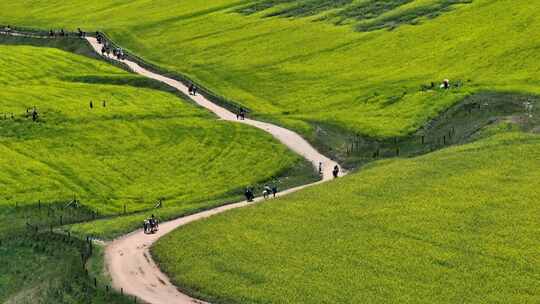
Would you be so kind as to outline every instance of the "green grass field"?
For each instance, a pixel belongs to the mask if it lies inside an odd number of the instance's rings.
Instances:
[[[313,124],[327,125],[372,136],[383,137],[401,136],[411,133],[449,106],[478,91],[506,91],[526,93],[539,93],[539,59],[534,38],[540,27],[538,5],[526,0],[483,0],[465,1],[443,0],[392,0],[383,5],[378,1],[273,0],[239,1],[234,0],[204,1],[103,1],[39,2],[24,0],[0,3],[0,22],[41,28],[60,27],[104,30],[122,45],[161,67],[187,75],[225,97],[247,106],[258,116],[281,123],[301,131],[309,138],[313,138],[316,129]],[[448,92],[420,90],[420,86],[445,79],[463,82],[463,87]]]
[[[163,220],[241,199],[245,185],[255,185],[278,178],[281,189],[316,179],[311,165],[289,151],[264,132],[237,124],[218,121],[213,115],[166,91],[170,90],[155,82],[129,74],[105,63],[52,48],[6,45],[0,47],[0,62],[4,68],[0,72],[0,151],[3,155],[0,160],[2,192],[0,204],[2,218],[10,218],[15,214],[12,207],[36,206],[39,201],[43,204],[66,204],[75,197],[86,207],[98,214],[98,221],[84,222],[94,217],[85,217],[82,223],[67,228],[80,235],[91,234],[98,237],[109,238],[135,229],[151,213],[157,213]],[[54,42],[85,54],[84,47],[73,45],[72,41]],[[26,111],[35,107],[40,115],[37,122],[33,122]],[[153,210],[159,198],[164,208]],[[22,43],[26,41],[4,41],[9,44]]]
[[[517,131],[515,125],[504,123],[490,128],[475,143],[449,148],[418,158],[389,160],[373,163],[360,172],[346,177],[336,182],[314,187],[282,199],[232,212],[186,226],[164,237],[153,249],[153,254],[177,284],[194,295],[215,303],[537,303],[540,299],[538,280],[540,276],[540,255],[538,251],[540,218],[538,161],[540,157],[540,136]]]
[[[240,194],[243,186],[269,179],[291,168],[299,159],[261,131],[235,124],[216,121],[212,115],[169,94],[141,87],[146,81],[102,63],[53,49],[5,46],[0,48],[0,58],[3,68],[0,74],[2,103],[0,112],[7,113],[7,119],[0,120],[0,150],[2,154],[0,180],[7,190],[2,193],[2,204],[69,201],[74,195],[86,205],[103,214],[112,214],[122,210],[125,203],[128,212],[143,210],[153,207],[158,198],[163,198],[169,207],[199,203]],[[41,116],[36,124],[26,117],[26,109],[36,106]],[[122,78],[123,86],[115,85]],[[92,100],[94,108],[88,107]]]
[[[213,303],[534,303],[540,302],[539,205],[539,133],[540,59],[536,38],[540,30],[539,6],[533,1],[519,0],[225,0],[43,1],[23,0],[0,3],[0,24],[46,29],[53,28],[103,30],[122,46],[163,69],[187,76],[229,101],[248,107],[257,118],[275,122],[299,131],[325,153],[353,168],[385,157],[404,157],[370,163],[347,177],[272,202],[234,211],[183,227],[158,242],[151,252],[181,289]],[[0,61],[0,220],[14,223],[0,229],[0,264],[9,266],[0,275],[0,301],[52,303],[62,295],[60,303],[123,303],[125,298],[101,294],[82,273],[78,246],[59,241],[59,235],[45,233],[49,226],[56,232],[110,238],[135,229],[150,212],[165,220],[240,199],[240,188],[282,176],[284,185],[301,184],[313,179],[311,167],[260,131],[216,120],[213,116],[172,94],[168,88],[94,59],[80,42],[50,41],[46,42],[0,37]],[[105,282],[101,272],[103,264],[99,252],[88,263],[91,272]],[[40,227],[42,238],[36,241],[28,236],[27,220]],[[446,78],[459,85],[447,90],[429,87]],[[37,124],[25,116],[26,110],[35,106],[41,115]],[[534,118],[525,118],[524,101],[535,102]],[[75,196],[84,206],[73,210],[64,205]],[[36,47],[44,44],[85,55],[78,56],[55,49]],[[158,198],[164,198],[165,208],[152,209]]]
[[[0,303],[133,303],[131,300],[106,291],[100,251],[89,260],[90,276],[85,273],[81,263],[81,241],[73,236],[93,235],[107,239],[135,229],[149,213],[155,213],[163,220],[236,200],[240,197],[244,186],[280,177],[282,188],[314,179],[311,166],[263,132],[243,125],[218,121],[213,115],[176,95],[170,93],[170,89],[158,83],[135,76],[109,64],[89,58],[88,47],[79,40],[45,41],[0,37],[0,56],[0,169],[0,221],[8,224],[0,226],[0,264],[4,265],[0,278]],[[34,106],[40,115],[36,122],[32,121],[31,113]],[[164,206],[158,210],[152,210],[158,199],[163,199]],[[75,196],[81,205],[67,205]],[[99,288],[94,287],[93,277],[99,277]],[[68,231],[72,234],[70,242],[63,233]],[[88,56],[76,55],[56,48],[72,51]]]
[[[60,241],[61,236],[44,233],[38,237],[20,236],[16,239],[2,240],[0,247],[0,262],[3,266],[0,275],[0,302],[8,304],[26,304],[35,303],[46,304],[50,303],[75,304],[85,303],[102,304],[114,303],[119,304],[133,303],[132,299],[125,298],[111,291],[107,292],[103,285],[96,287],[83,269],[78,248],[80,241],[74,240],[70,243]],[[96,260],[91,263],[100,264]],[[98,284],[103,284],[103,279]]]

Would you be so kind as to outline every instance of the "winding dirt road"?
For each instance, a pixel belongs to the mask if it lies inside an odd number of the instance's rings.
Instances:
[[[152,304],[172,304],[205,303],[180,292],[160,270],[153,260],[149,251],[151,245],[164,235],[183,225],[233,209],[244,207],[261,201],[260,197],[252,203],[244,202],[232,204],[184,217],[161,224],[158,232],[151,235],[145,235],[141,229],[113,241],[106,246],[105,252],[107,268],[112,278],[113,287],[126,293]],[[283,191],[277,195],[282,196],[316,184],[333,179],[332,170],[336,163],[318,152],[305,140],[298,134],[289,130],[272,124],[249,119],[237,120],[236,115],[226,109],[211,102],[201,95],[193,96],[188,95],[188,89],[182,82],[154,73],[143,68],[136,63],[128,60],[119,60],[109,57],[125,64],[135,73],[160,81],[179,90],[198,104],[214,113],[221,119],[246,124],[263,130],[269,133],[292,150],[307,159],[317,168],[322,161],[323,167],[323,181]],[[102,47],[94,37],[86,37],[87,41],[99,55]]]

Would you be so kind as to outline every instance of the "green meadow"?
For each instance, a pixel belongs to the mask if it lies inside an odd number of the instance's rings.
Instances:
[[[84,257],[85,268],[81,262],[85,244],[79,237],[111,238],[138,228],[143,219],[154,213],[164,220],[237,200],[241,197],[242,188],[278,178],[283,188],[314,179],[311,166],[262,131],[238,124],[224,122],[158,83],[128,73],[104,62],[58,49],[60,48],[88,55],[88,46],[77,40],[56,41],[50,44],[59,48],[49,48],[41,41],[2,37],[0,48],[0,152],[0,219],[5,225],[0,226],[0,264],[4,265],[0,278],[0,303],[132,303],[132,301],[104,288],[109,283],[104,276],[101,251]],[[160,209],[153,209],[159,199],[163,203]],[[35,122],[32,116],[34,109],[39,113]],[[93,278],[98,278],[98,287],[94,285]]]
[[[34,204],[39,201],[46,202],[69,201],[74,197],[101,214],[108,215],[122,211],[133,212],[152,208],[159,199],[163,199],[165,206],[174,207],[215,200],[240,194],[243,186],[270,179],[294,166],[299,159],[263,132],[236,124],[217,121],[212,115],[171,94],[143,87],[146,81],[107,64],[53,49],[17,46],[1,46],[0,61],[4,69],[0,70],[1,101],[0,112],[7,113],[7,118],[0,120],[0,167],[4,168],[0,174],[0,181],[3,187],[1,204]],[[35,107],[40,115],[35,123],[25,112]]]
[[[2,240],[0,247],[0,261],[3,266],[0,275],[0,302],[8,304],[26,304],[35,303],[46,304],[50,303],[77,304],[83,303],[104,304],[122,304],[133,303],[132,299],[126,298],[111,291],[107,292],[103,285],[104,280],[99,281],[100,285],[97,289],[82,267],[79,246],[81,241],[73,240],[69,243],[62,241],[58,235],[44,233],[38,237],[31,237],[20,235],[16,239]],[[87,269],[101,273],[103,269],[92,269],[100,263],[92,260]]]
[[[231,212],[185,226],[160,240],[152,252],[164,269],[183,290],[214,303],[535,303],[540,301],[538,279],[540,275],[540,255],[538,251],[540,218],[538,161],[540,157],[540,136],[521,132],[512,124],[504,123],[490,128],[473,143],[449,148],[422,157],[381,161],[367,166],[361,171],[334,182],[314,187],[271,202]]]
[[[29,28],[103,31],[127,50],[170,73],[186,76],[230,103],[247,107],[251,116],[297,130],[324,153],[357,170],[344,178],[281,198],[193,223],[164,237],[152,249],[153,256],[179,287],[193,296],[218,303],[540,303],[539,205],[540,113],[540,56],[537,38],[540,31],[540,7],[533,0],[220,0],[0,1],[0,23]],[[0,221],[12,223],[0,227],[0,264],[7,265],[0,275],[0,303],[126,303],[126,298],[103,292],[104,276],[100,249],[85,263],[89,276],[80,262],[87,236],[109,239],[137,228],[151,212],[165,220],[241,199],[241,188],[279,179],[281,189],[315,180],[311,166],[262,131],[221,121],[163,85],[125,72],[121,67],[93,59],[86,45],[77,39],[37,40],[0,37]],[[533,117],[526,116],[524,102],[534,103]],[[443,79],[450,79],[452,88],[446,91],[438,87]],[[40,117],[33,122],[30,113],[36,108]],[[91,283],[97,275],[101,289]],[[74,197],[81,205],[67,205]]]
[[[479,91],[506,91],[526,93],[539,93],[539,59],[534,38],[540,30],[539,12],[536,3],[524,0],[472,0],[394,0],[390,1],[360,0],[328,1],[324,0],[184,1],[161,0],[155,1],[57,1],[39,2],[22,0],[3,2],[0,6],[0,22],[32,27],[103,30],[123,46],[153,63],[172,71],[184,74],[230,100],[248,107],[256,116],[283,124],[302,132],[309,138],[314,137],[318,128],[327,126],[378,137],[404,136],[413,132],[446,108]],[[463,85],[449,93],[437,90],[423,91],[419,88],[434,81],[437,85],[445,78]]]

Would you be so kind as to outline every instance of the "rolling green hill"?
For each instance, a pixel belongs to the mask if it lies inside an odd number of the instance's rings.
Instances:
[[[103,30],[126,49],[169,71],[185,75],[231,101],[250,108],[252,115],[298,130],[328,155],[344,155],[355,165],[381,157],[419,155],[452,144],[463,144],[422,156],[378,161],[336,182],[318,186],[269,203],[235,211],[184,227],[158,242],[152,253],[170,276],[185,291],[215,303],[537,303],[540,257],[536,249],[539,240],[539,133],[540,56],[537,38],[540,28],[539,5],[533,1],[519,0],[225,0],[41,1],[23,0],[0,2],[0,23],[28,27]],[[50,49],[0,46],[0,185],[0,219],[17,218],[16,229],[24,229],[25,219],[34,218],[77,234],[108,238],[133,229],[152,211],[163,219],[194,212],[235,199],[240,187],[294,171],[306,172],[306,165],[260,131],[217,121],[209,114],[164,91],[163,87],[100,62]],[[60,226],[57,218],[35,210],[37,200],[62,208],[75,195],[85,206]],[[45,271],[56,257],[22,244],[15,252],[34,266],[41,257]],[[14,265],[0,279],[0,283],[16,278],[0,299],[20,294],[17,283],[29,276]],[[26,110],[35,106],[41,115],[37,124],[24,115]],[[533,118],[525,117],[524,100],[536,103]],[[13,259],[13,252],[7,252],[0,242],[0,261]],[[152,210],[157,198],[165,198],[165,209]],[[444,78],[451,79],[451,90],[437,88]],[[70,257],[62,267],[68,267],[77,252],[65,247]],[[89,222],[93,210],[104,216]],[[87,281],[70,286],[75,293]],[[117,217],[126,205],[128,214]],[[10,234],[6,226],[0,234]]]
[[[324,0],[184,1],[103,1],[39,2],[23,0],[0,3],[0,22],[44,28],[79,27],[104,30],[122,45],[154,63],[171,70],[186,74],[221,95],[249,107],[255,114],[299,130],[312,139],[316,134],[317,127],[334,126],[351,131],[378,137],[401,136],[414,131],[447,107],[478,91],[518,91],[524,93],[538,93],[539,55],[534,37],[540,30],[539,10],[535,2],[521,0],[477,0],[469,1],[447,0],[394,0],[390,1],[360,0],[328,1]],[[446,92],[436,90],[422,91],[420,87],[434,82],[438,84],[444,78],[463,83],[461,88]]]
[[[80,261],[84,241],[58,233],[67,231],[83,236],[90,234],[106,238],[134,230],[151,211],[166,219],[235,200],[240,196],[242,187],[275,178],[288,176],[287,185],[306,182],[312,167],[262,131],[238,124],[222,122],[206,111],[169,92],[168,88],[100,61],[52,48],[29,46],[0,45],[0,222],[0,263],[4,265],[0,278],[0,303],[133,303],[128,299],[105,290],[102,267],[95,267],[89,277]],[[68,40],[53,42],[56,46],[88,53],[88,45]],[[22,39],[5,39],[1,42],[23,44]],[[157,199],[164,199],[162,208],[154,210]],[[75,197],[81,205],[67,204]],[[99,262],[102,257],[99,252],[92,257]],[[98,289],[94,285],[93,279],[100,277]],[[35,108],[38,114],[35,122],[32,115]],[[38,46],[44,42],[34,41]]]
[[[7,114],[0,119],[0,183],[2,187],[0,206],[4,205],[67,202],[75,197],[87,206],[103,215],[114,215],[124,211],[133,212],[153,208],[159,198],[164,199],[165,207],[178,208],[173,212],[181,215],[183,209],[201,208],[241,195],[243,186],[270,179],[299,164],[299,157],[294,155],[263,132],[237,124],[218,121],[209,113],[170,94],[144,87],[155,84],[103,63],[54,49],[18,46],[0,46],[0,101],[0,112]],[[40,115],[35,123],[26,111],[35,107]]]
[[[540,157],[540,136],[507,130],[506,124],[486,132],[493,134],[475,143],[449,148],[418,158],[383,161],[370,165],[360,172],[346,177],[336,182],[314,187],[273,202],[235,211],[186,226],[164,237],[153,249],[153,253],[164,269],[182,289],[214,303],[535,303],[539,301],[540,255],[538,251],[540,218],[538,161]]]

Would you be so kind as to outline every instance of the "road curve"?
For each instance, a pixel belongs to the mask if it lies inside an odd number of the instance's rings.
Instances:
[[[243,202],[227,205],[160,224],[160,228],[157,233],[150,235],[144,234],[142,230],[135,231],[111,242],[105,248],[106,265],[113,282],[113,287],[151,304],[178,304],[201,303],[205,302],[192,298],[178,290],[162,272],[152,259],[149,249],[153,243],[166,234],[183,225],[233,209],[244,207],[261,201],[261,197],[251,203]],[[193,96],[189,95],[187,87],[181,82],[152,72],[145,69],[136,63],[128,60],[119,60],[109,57],[126,65],[135,73],[157,80],[175,88],[203,107],[214,113],[221,119],[249,125],[264,130],[292,150],[311,162],[317,168],[321,161],[323,165],[323,181],[283,191],[277,195],[282,196],[316,184],[331,180],[333,167],[338,164],[320,153],[298,134],[290,130],[268,123],[250,119],[238,120],[235,114],[222,107],[211,102],[201,95]],[[87,37],[86,39],[97,53],[101,53],[101,46],[94,37]]]

